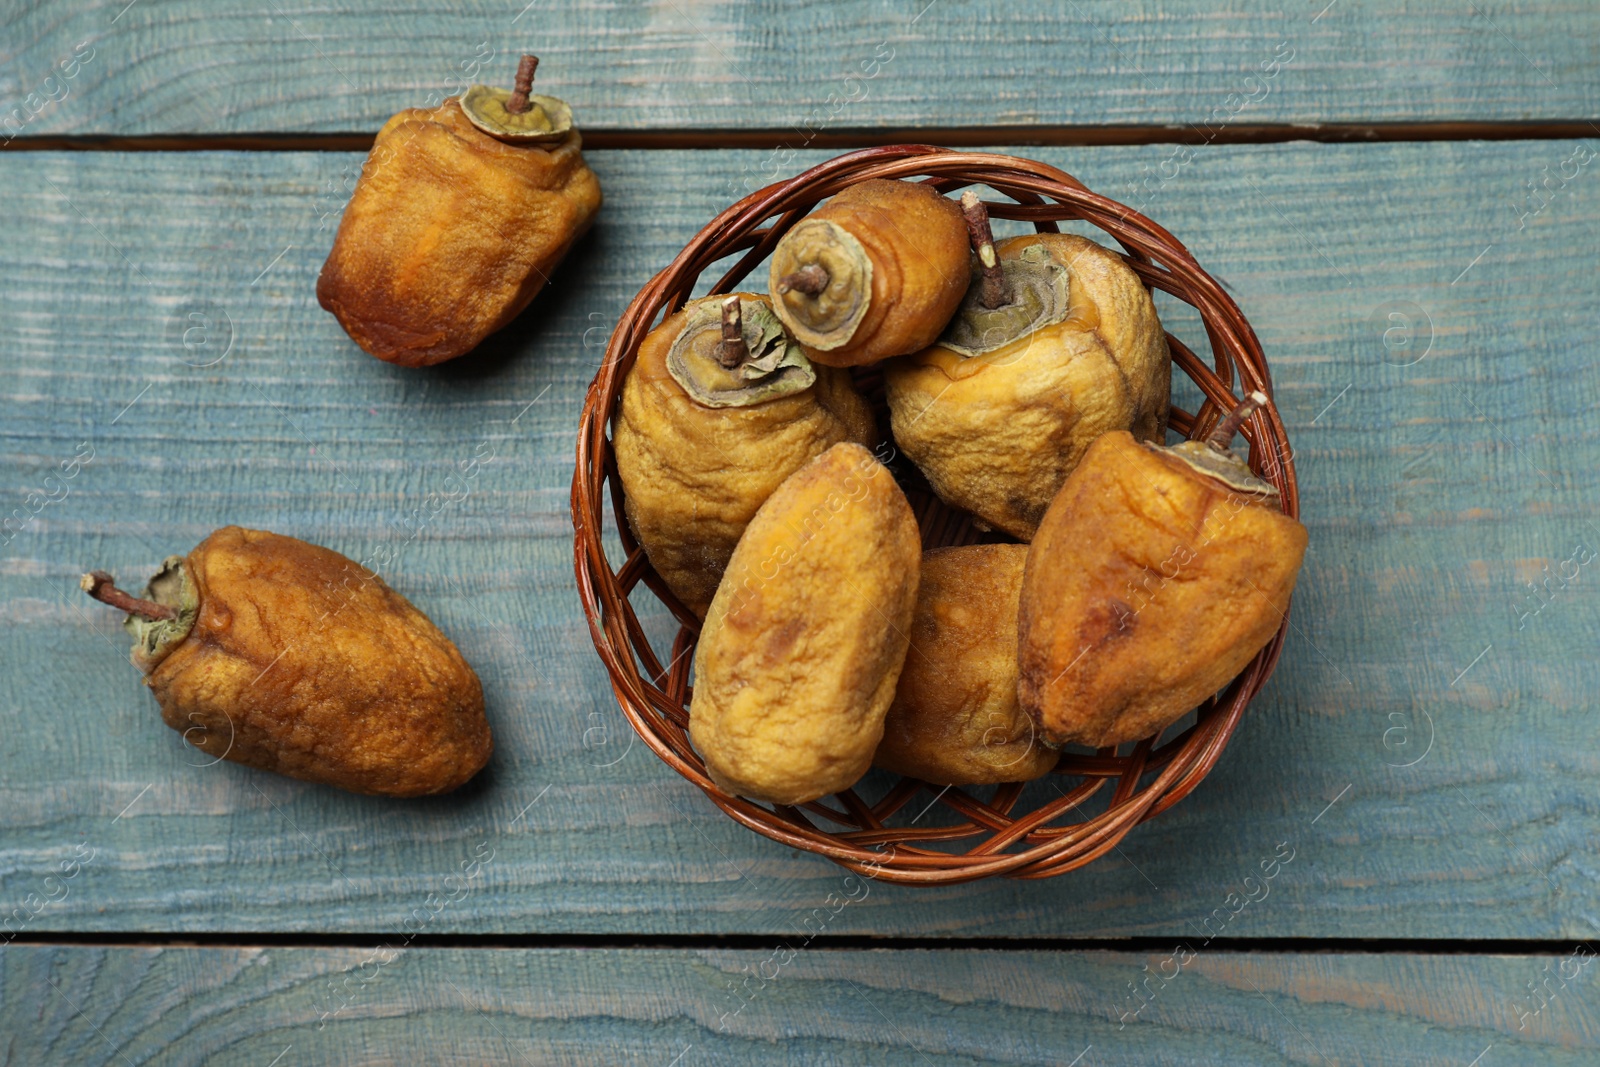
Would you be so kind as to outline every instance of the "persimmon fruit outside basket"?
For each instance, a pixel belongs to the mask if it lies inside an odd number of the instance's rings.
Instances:
[[[648,746],[739,823],[774,840],[823,855],[865,876],[906,884],[949,884],[994,876],[1043,879],[1082,866],[1113,848],[1134,826],[1167,810],[1195,788],[1215,764],[1249,703],[1271,675],[1288,628],[1287,616],[1278,632],[1227,689],[1198,708],[1194,724],[1166,741],[1157,737],[1091,754],[1064,750],[1055,774],[1063,792],[1029,811],[1016,810],[1023,784],[1000,784],[986,800],[964,788],[943,789],[905,778],[871,805],[853,789],[800,807],[768,806],[725,794],[711,782],[687,735],[690,667],[698,620],[673,598],[655,574],[623,516],[623,493],[607,433],[627,373],[648,330],[692,296],[703,271],[724,258],[743,253],[709,291],[730,292],[815,205],[854,183],[877,178],[928,181],[945,194],[982,184],[1014,200],[988,204],[992,217],[1030,222],[1040,232],[1055,232],[1059,221],[1082,220],[1105,232],[1146,285],[1197,308],[1209,341],[1210,363],[1168,332],[1173,364],[1194,382],[1205,400],[1194,414],[1173,407],[1169,426],[1189,438],[1202,438],[1240,394],[1273,389],[1258,340],[1236,304],[1170,233],[1137,212],[1091,191],[1060,169],[1028,159],[911,145],[868,149],[844,155],[749,195],[714,218],[630,303],[611,336],[602,366],[587,392],[578,439],[572,496],[577,584],[592,635],[623,712]],[[1252,470],[1278,487],[1284,512],[1299,517],[1297,490],[1290,446],[1274,405],[1254,413],[1244,429]],[[977,540],[970,518],[912,487],[907,490],[929,547]],[[652,649],[629,598],[641,581],[667,605],[681,624],[666,662]],[[958,820],[887,823],[924,790]],[[615,567],[602,545],[607,491],[625,559]],[[1104,811],[1088,816],[1083,803],[1102,790],[1110,794]],[[883,406],[869,370],[859,381],[865,396]]]

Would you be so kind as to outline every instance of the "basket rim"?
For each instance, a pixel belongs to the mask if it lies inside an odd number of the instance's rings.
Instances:
[[[864,877],[909,884],[952,884],[994,876],[1048,878],[1089,863],[1114,847],[1134,826],[1169,809],[1196,788],[1217,762],[1248,706],[1273,672],[1290,625],[1287,610],[1276,634],[1220,696],[1202,706],[1194,726],[1156,750],[1157,734],[1121,757],[1114,748],[1086,757],[1064,757],[1062,774],[1085,778],[1073,791],[1021,818],[1010,815],[1021,789],[1001,785],[988,803],[960,789],[943,789],[936,798],[968,819],[972,833],[934,832],[964,839],[995,831],[966,852],[947,852],[905,843],[904,829],[882,826],[924,784],[907,778],[871,807],[850,789],[835,795],[839,809],[816,802],[802,807],[851,831],[827,831],[794,806],[766,806],[722,792],[705,773],[687,738],[688,659],[699,624],[654,575],[622,512],[622,490],[607,432],[640,342],[657,321],[684,303],[710,264],[744,253],[711,288],[712,293],[730,292],[812,206],[848,185],[875,178],[922,179],[944,192],[985,184],[1016,202],[989,204],[993,216],[1032,222],[1039,232],[1058,232],[1058,221],[1085,220],[1116,240],[1122,257],[1148,287],[1166,292],[1199,311],[1215,362],[1208,364],[1169,332],[1173,361],[1199,388],[1204,402],[1194,414],[1172,407],[1172,427],[1192,438],[1202,436],[1233,403],[1234,390],[1273,392],[1270,374],[1256,334],[1235,302],[1173,235],[1143,215],[1090,189],[1058,167],[1022,157],[920,145],[893,145],[846,153],[755,191],[721,211],[639,290],[620,317],[585,397],[578,433],[571,500],[575,574],[586,621],[622,712],[645,745],[737,822],[775,841],[824,856]],[[1298,519],[1299,501],[1292,449],[1275,403],[1252,414],[1244,430],[1253,470],[1279,488],[1283,513]],[[628,598],[641,581],[667,606],[680,624],[669,664],[663,665],[644,634]],[[1066,828],[1049,826],[1112,780],[1116,783],[1107,810]],[[604,548],[604,496],[609,495],[625,562],[613,570]]]

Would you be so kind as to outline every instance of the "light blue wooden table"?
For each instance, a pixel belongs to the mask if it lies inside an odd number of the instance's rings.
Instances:
[[[1600,667],[1599,468],[1600,11],[1585,3],[1259,3],[701,2],[369,3],[12,0],[0,6],[0,141],[0,563],[0,1064],[977,1064],[1589,1064],[1600,1062],[1600,983],[1589,946],[1600,925]],[[625,302],[705,221],[738,195],[855,145],[896,140],[985,145],[1047,160],[1163,222],[1229,288],[1261,335],[1296,452],[1311,546],[1280,668],[1202,787],[1092,867],[1050,881],[918,890],[876,884],[790,959],[803,920],[841,890],[842,870],[743,831],[636,742],[615,707],[574,593],[567,498],[580,399]],[[488,772],[459,795],[415,803],[355,797],[200,758],[160,723],[113,616],[80,596],[76,576],[95,565],[132,578],[226,523],[275,529],[360,557],[383,545],[399,554],[391,581],[449,632],[482,675],[499,748]],[[522,50],[541,54],[540,85],[572,103],[607,195],[603,217],[529,313],[471,358],[421,373],[363,355],[316,304],[313,285],[371,132],[394,110],[452,92],[475,60],[500,81]],[[1282,841],[1295,849],[1269,892],[1210,938],[1201,925]],[[465,498],[436,507],[457,459],[491,452]],[[463,890],[443,885],[471,857],[489,857]],[[1195,320],[1162,306],[1180,337]],[[76,457],[75,478],[44,481]]]

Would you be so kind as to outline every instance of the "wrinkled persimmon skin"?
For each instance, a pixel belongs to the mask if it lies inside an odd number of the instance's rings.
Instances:
[[[453,644],[424,615],[377,576],[334,551],[273,533],[229,527],[214,532],[188,555],[185,565],[199,592],[200,608],[191,632],[158,661],[145,679],[160,704],[164,722],[211,756],[360,793],[405,797],[444,793],[463,785],[487,763],[493,748],[480,681]]]
[[[968,785],[1031,780],[1049,772],[1057,764],[1058,752],[1043,744],[1033,723],[1018,703],[1017,617],[1027,546],[1008,544],[989,544],[933,549],[922,556],[917,605],[910,632],[910,647],[874,760],[875,766],[937,785]]]
[[[794,474],[764,503],[739,542],[705,620],[695,653],[689,732],[713,782],[728,793],[781,804],[800,804],[849,787],[869,769],[904,662],[920,567],[920,533],[908,503],[888,471],[862,446],[841,442]]]
[[[960,206],[922,183],[893,180],[871,180],[847,187],[808,217],[837,223],[860,242],[872,264],[871,299],[865,314],[846,344],[826,350],[804,346],[807,357],[816,363],[841,367],[862,365],[920,350],[937,339],[963,298],[970,280],[970,244]],[[793,327],[782,295],[774,297],[775,310]],[[776,277],[771,279],[772,292],[777,293]]]
[[[1171,724],[1234,679],[1279,629],[1287,611],[1307,541],[1306,529],[1273,505],[1202,475],[1166,451],[1137,442],[1120,430],[1097,439],[1050,507],[1029,550],[1019,610],[1020,700],[1049,742],[1106,746],[1142,739]]]
[[[601,204],[600,184],[581,156],[581,138],[575,129],[554,145],[505,144],[471,124],[453,96],[434,109],[407,109],[392,117],[378,133],[317,284],[318,299],[360,347],[382,360],[410,367],[433,365],[462,355],[508,323],[528,305],[574,242],[587,230]]]
[[[885,363],[884,375],[894,437],[944,501],[973,513],[983,524],[1029,541],[1050,502],[1096,437],[1113,430],[1128,430],[1141,440],[1164,442],[1171,378],[1169,349],[1150,294],[1118,255],[1077,235],[1039,234],[1011,238],[996,244],[1001,260],[1017,256],[1029,245],[1042,244],[1069,270],[1071,312],[1067,318],[982,355],[966,356],[937,344],[917,354]]]
[[[816,365],[816,382],[806,390],[746,407],[708,408],[693,400],[667,370],[667,354],[692,310],[692,304],[666,320],[646,337],[625,382],[613,439],[628,521],[658,574],[687,609],[703,619],[741,534],[764,502],[789,475],[840,441],[875,444],[876,431],[871,413],[844,370]],[[744,299],[766,302],[766,296],[740,294]]]

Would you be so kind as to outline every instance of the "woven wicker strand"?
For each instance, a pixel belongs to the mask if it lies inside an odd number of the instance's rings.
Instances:
[[[603,363],[587,393],[580,425],[572,497],[577,585],[589,627],[623,713],[649,748],[738,822],[766,837],[831,859],[864,876],[906,884],[951,884],[989,877],[1046,878],[1083,866],[1113,848],[1137,824],[1170,808],[1195,788],[1219,758],[1250,701],[1268,680],[1281,650],[1289,621],[1225,691],[1198,709],[1194,724],[1172,739],[1146,738],[1125,754],[1106,748],[1092,755],[1065,751],[1055,773],[1060,795],[1019,813],[1022,785],[1002,785],[985,801],[966,789],[945,789],[904,778],[871,805],[853,790],[799,807],[767,806],[724,793],[712,783],[688,738],[689,674],[698,622],[664,587],[628,527],[608,432],[628,372],[649,329],[692,297],[703,271],[729,256],[740,256],[710,291],[730,292],[815,205],[850,185],[873,178],[924,180],[945,193],[983,184],[1015,201],[988,204],[992,217],[1030,222],[1040,232],[1056,232],[1058,221],[1083,220],[1108,234],[1144,283],[1196,308],[1206,329],[1210,364],[1169,332],[1174,366],[1193,381],[1205,398],[1198,412],[1172,409],[1170,427],[1191,438],[1203,437],[1241,393],[1272,388],[1259,341],[1238,307],[1174,237],[1151,220],[1084,187],[1068,174],[1043,163],[1008,156],[908,145],[851,152],[747,196],[718,215],[631,301],[612,334]],[[1293,457],[1278,412],[1271,405],[1256,412],[1243,429],[1252,469],[1278,487],[1286,514],[1299,516]],[[642,581],[682,624],[665,663],[651,647],[629,597]],[[928,546],[972,542],[971,520],[926,494],[911,493]],[[955,821],[890,822],[924,792]],[[623,554],[619,567],[608,558],[603,543],[607,495]],[[1103,796],[1106,810],[1088,815],[1083,805]]]

